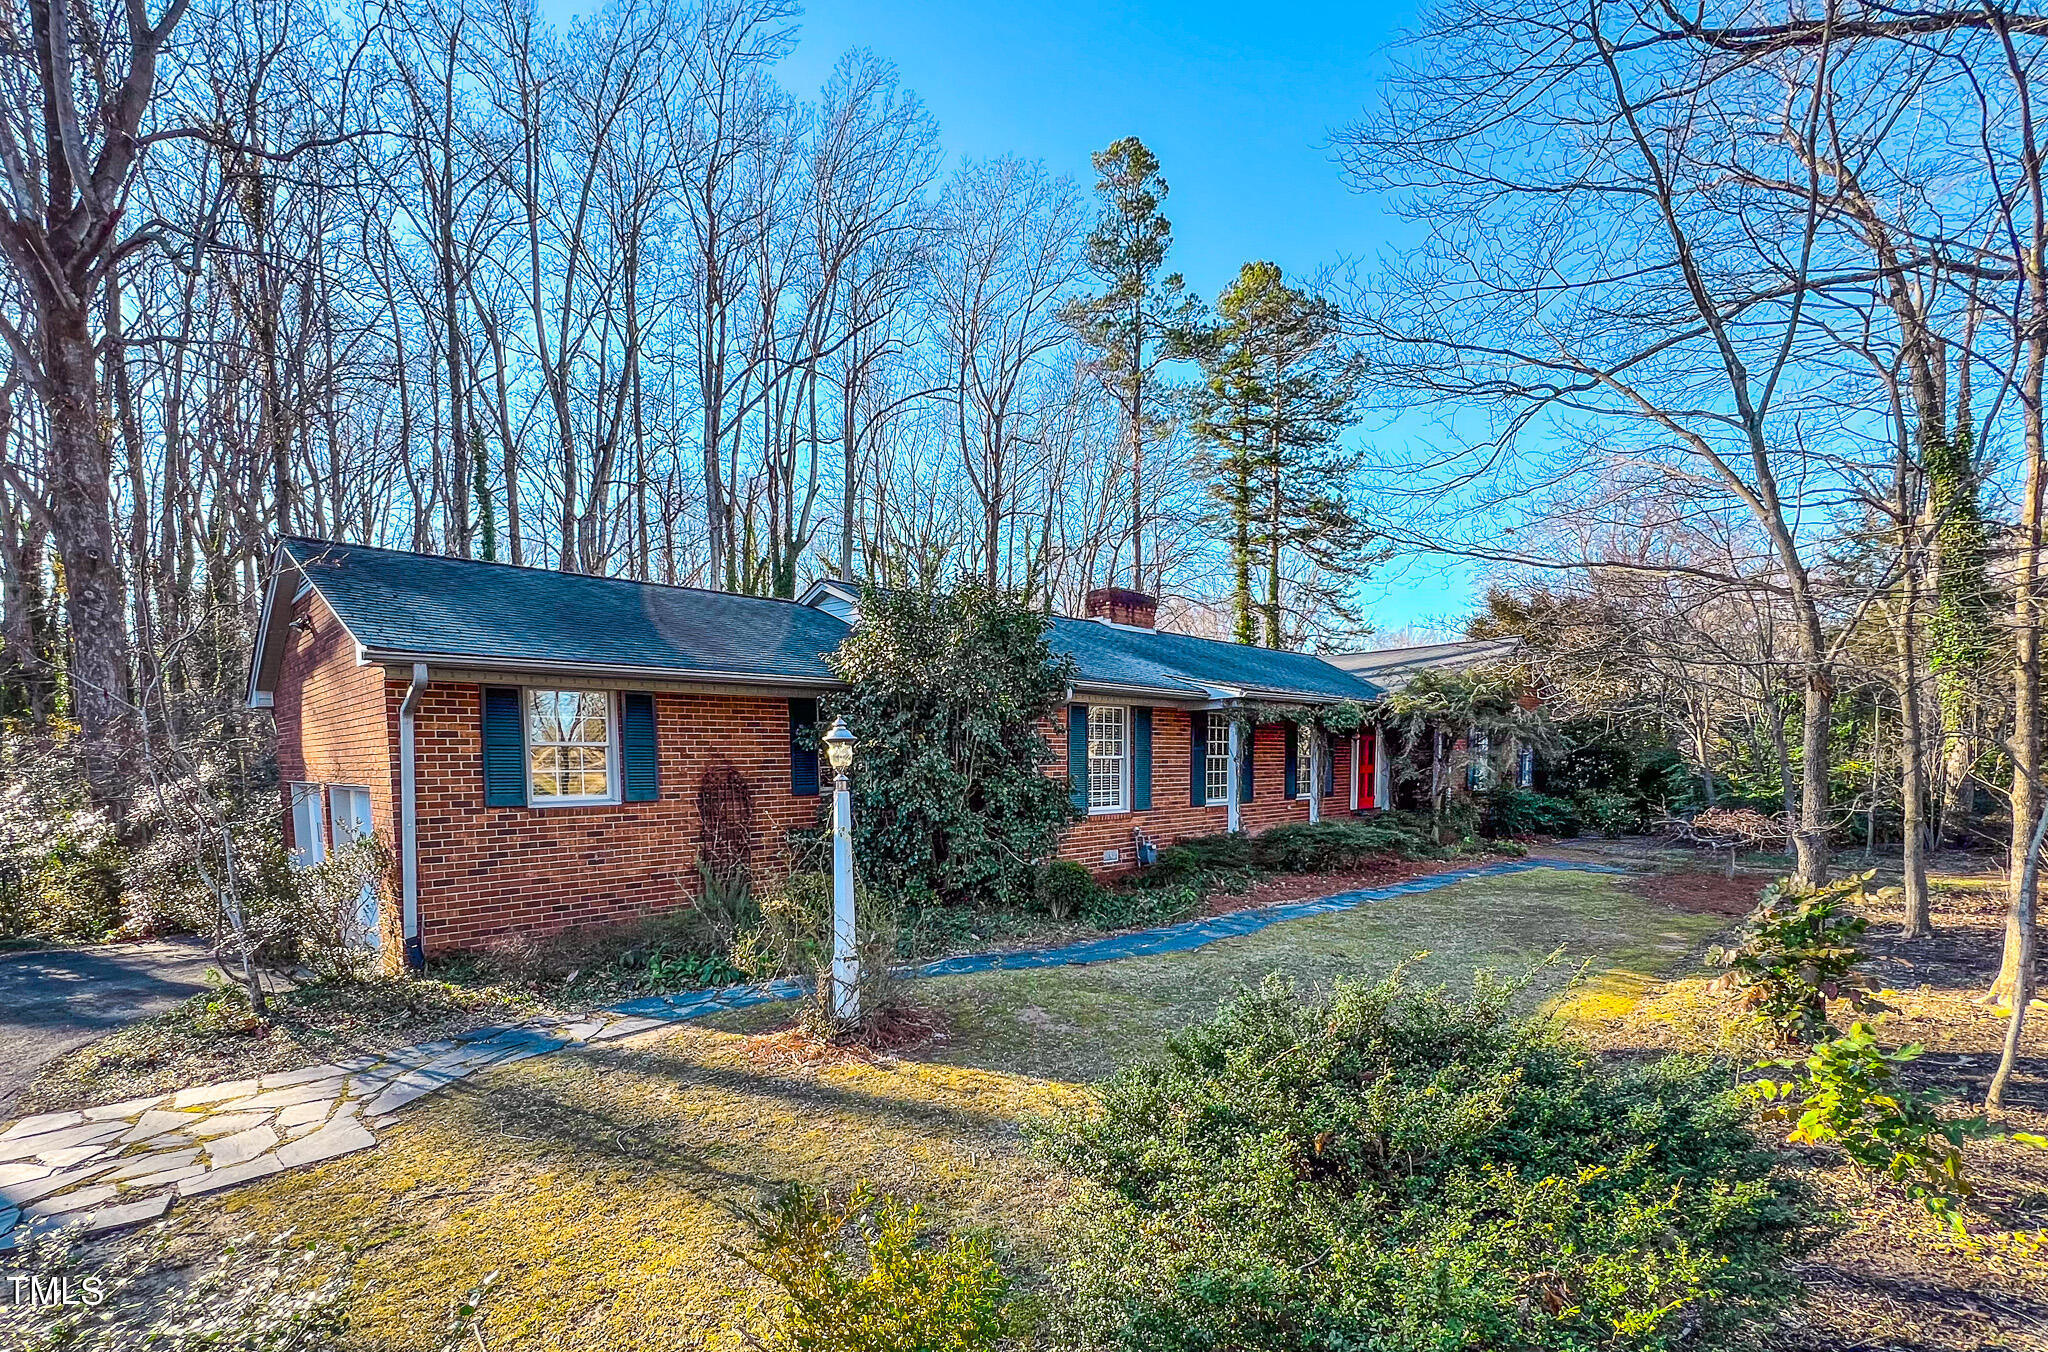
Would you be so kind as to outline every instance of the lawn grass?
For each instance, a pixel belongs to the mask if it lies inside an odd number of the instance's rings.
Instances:
[[[1527,999],[1552,999],[1581,961],[1605,979],[1645,981],[1683,966],[1726,918],[1688,913],[1645,899],[1611,876],[1541,871],[1474,881],[1265,931],[1178,956],[917,982],[909,996],[946,1016],[947,1038],[911,1057],[794,1070],[763,1055],[775,1008],[501,1068],[411,1110],[375,1150],[174,1211],[173,1246],[197,1256],[227,1233],[295,1231],[301,1238],[355,1249],[351,1341],[367,1349],[438,1347],[450,1305],[493,1271],[500,1275],[484,1306],[484,1335],[490,1348],[667,1349],[717,1345],[758,1291],[726,1247],[745,1236],[730,1208],[795,1179],[843,1188],[860,1178],[923,1203],[936,1224],[988,1233],[1029,1306],[1048,1250],[1047,1217],[1064,1184],[1026,1150],[1021,1123],[1086,1098],[1082,1084],[1157,1046],[1161,1036],[1274,970],[1317,985],[1348,975],[1377,976],[1414,957],[1414,979],[1464,984],[1477,966],[1524,970],[1562,945],[1563,960],[1541,972]]]

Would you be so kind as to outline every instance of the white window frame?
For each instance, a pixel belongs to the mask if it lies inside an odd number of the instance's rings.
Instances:
[[[1232,789],[1232,768],[1230,750],[1231,719],[1212,714],[1208,721],[1207,741],[1205,751],[1204,802],[1210,806],[1227,806]]]
[[[520,693],[523,769],[528,807],[539,810],[609,805],[620,802],[619,705],[615,692],[568,686],[522,687]],[[530,698],[537,694],[599,695],[604,698],[606,723],[605,764],[607,792],[602,795],[542,795],[535,792],[533,723]],[[565,742],[545,745],[588,747],[589,743]]]
[[[296,867],[312,867],[324,862],[327,852],[327,818],[325,786],[319,783],[294,781],[289,784],[293,837],[291,861]],[[302,810],[310,812],[310,823]]]
[[[367,786],[337,783],[325,785],[330,834],[336,849],[342,848],[375,832],[374,817],[374,803]],[[353,810],[358,794],[368,806],[371,823],[368,832],[357,832]],[[348,824],[348,840],[342,840],[342,825],[345,820]],[[351,809],[345,817],[340,809],[343,805]],[[338,797],[346,795],[345,801],[337,801]]]
[[[331,784],[326,787],[330,829],[337,850],[374,835],[376,830],[374,800],[369,789],[365,785]],[[375,880],[365,880],[358,899],[356,943],[373,951],[381,949],[381,892]],[[366,829],[359,830],[354,808],[359,804],[365,809],[363,815],[367,820]],[[342,840],[342,825],[348,822],[348,840]]]
[[[1296,782],[1293,801],[1318,801],[1322,795],[1313,791],[1328,784],[1312,782],[1321,771],[1321,767],[1311,769],[1311,764],[1325,748],[1308,725],[1298,725],[1295,737]]]
[[[1131,760],[1131,720],[1127,706],[1103,705],[1089,705],[1087,729],[1088,797],[1090,816],[1115,814],[1129,811],[1129,791]],[[1114,757],[1096,755],[1096,724],[1098,715],[1115,715],[1119,737],[1118,751]],[[1097,763],[1116,761],[1114,802],[1097,803]]]

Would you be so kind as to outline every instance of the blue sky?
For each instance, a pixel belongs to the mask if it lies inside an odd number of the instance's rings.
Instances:
[[[1264,258],[1301,277],[1346,258],[1371,259],[1394,227],[1374,202],[1347,188],[1329,151],[1330,133],[1355,117],[1370,100],[1383,46],[1416,16],[1416,4],[1223,4],[1205,0],[1132,0],[1111,4],[1058,0],[1002,5],[912,0],[809,0],[802,22],[802,40],[783,70],[784,85],[802,98],[815,92],[842,51],[862,46],[893,62],[940,123],[943,144],[953,156],[1023,155],[1091,184],[1089,154],[1123,135],[1137,134],[1158,154],[1171,189],[1166,209],[1176,234],[1169,265],[1212,298],[1245,261]],[[1384,631],[1458,614],[1473,593],[1468,570],[1441,558],[1408,561],[1368,588],[1369,614]]]

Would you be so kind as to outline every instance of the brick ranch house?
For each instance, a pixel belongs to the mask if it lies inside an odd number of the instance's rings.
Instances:
[[[365,894],[365,918],[383,951],[416,966],[428,955],[690,905],[699,884],[698,789],[708,768],[733,767],[754,796],[752,859],[766,872],[778,866],[788,831],[818,823],[819,759],[796,735],[816,722],[819,696],[840,687],[824,660],[858,619],[856,589],[828,581],[792,602],[289,537],[278,542],[253,649],[248,701],[274,713],[287,848],[303,864],[372,832],[391,848],[395,876],[380,895]],[[1313,655],[1281,652],[1155,630],[1153,598],[1115,588],[1090,594],[1090,618],[1052,617],[1050,644],[1077,664],[1069,702],[1045,733],[1084,813],[1060,852],[1101,872],[1132,866],[1144,850],[1194,836],[1377,810],[1388,791],[1378,734],[1322,739],[1289,721],[1246,726],[1233,714],[1262,705],[1324,706],[1377,699],[1382,688]]]

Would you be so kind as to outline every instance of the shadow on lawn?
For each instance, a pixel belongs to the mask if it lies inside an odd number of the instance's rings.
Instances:
[[[670,1036],[652,1046],[599,1045],[574,1048],[553,1054],[551,1064],[524,1075],[483,1077],[451,1086],[437,1095],[469,1130],[502,1134],[564,1154],[585,1166],[611,1163],[674,1169],[737,1186],[767,1187],[784,1181],[715,1164],[686,1134],[706,1113],[692,1110],[691,1094],[700,1092],[740,1099],[768,1100],[812,1116],[855,1116],[887,1132],[909,1131],[973,1139],[1015,1139],[1021,1134],[1015,1116],[921,1097],[897,1096],[857,1088],[818,1073],[778,1073],[707,1063],[688,1054],[686,1040]],[[605,1093],[601,1077],[623,1074],[670,1091],[660,1109],[633,1102],[642,1096]]]

